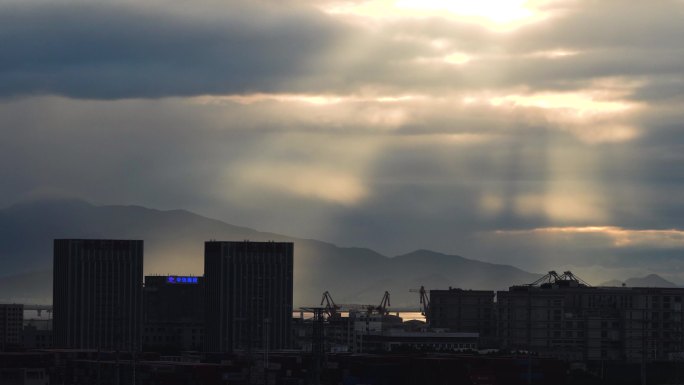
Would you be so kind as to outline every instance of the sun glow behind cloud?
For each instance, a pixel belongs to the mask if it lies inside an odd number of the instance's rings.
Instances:
[[[498,24],[507,24],[521,20],[527,19],[534,16],[535,12],[533,10],[526,7],[527,0],[481,0],[477,1],[467,0],[450,0],[446,1],[434,0],[399,0],[393,3],[396,8],[414,11],[435,12],[447,12],[461,16],[479,18],[485,19]]]
[[[614,226],[580,226],[578,227],[571,226],[567,227],[548,227],[525,230],[497,231],[496,234],[503,235],[541,235],[565,237],[588,236],[601,236],[606,237],[611,240],[612,245],[619,248],[641,246],[661,248],[679,248],[684,247],[684,231],[677,229],[630,229]]]
[[[512,203],[511,210],[517,217],[535,217],[540,216],[545,217],[554,222],[575,222],[589,220],[604,221],[608,219],[608,214],[601,208],[600,195],[595,191],[597,186],[586,185],[581,188],[575,188],[570,184],[562,182],[550,182],[548,193],[538,194],[522,194],[509,201]],[[481,195],[478,205],[484,215],[493,216],[499,215],[508,208],[505,203],[510,200],[500,194],[491,192]]]
[[[363,124],[373,128],[396,129],[406,125],[420,124],[420,119],[425,117],[424,111],[434,111],[440,106],[450,110],[454,108],[454,102],[458,104],[458,112],[448,113],[442,110],[446,115],[481,114],[483,109],[512,116],[534,116],[538,123],[571,134],[583,142],[590,144],[627,142],[636,138],[641,134],[640,128],[633,125],[628,117],[643,106],[625,97],[627,90],[596,87],[565,92],[551,92],[529,93],[513,90],[478,92],[467,91],[432,94],[395,94],[369,90],[355,94],[311,94],[261,93],[219,96],[207,95],[193,98],[192,103],[218,106],[236,104],[256,107],[260,105],[272,107],[279,105],[290,113],[323,117],[339,126]]]
[[[531,53],[527,56],[532,57],[537,57],[551,59],[556,59],[565,58],[578,55],[582,52],[571,50],[557,49],[555,50],[539,51]]]
[[[265,93],[255,93],[253,94],[217,96],[213,95],[207,95],[193,98],[194,102],[198,104],[216,104],[229,103],[233,102],[247,105],[262,102],[270,102],[268,101],[299,103],[324,106],[344,103],[359,102],[393,103],[413,100],[424,99],[426,96],[416,95],[346,95],[324,94],[298,94],[276,93],[269,94]]]
[[[627,116],[641,107],[638,103],[626,99],[624,93],[604,89],[598,88],[568,92],[550,92],[527,94],[512,94],[489,97],[487,102],[496,107],[513,109],[517,108],[538,109],[544,113],[548,121],[560,129],[570,132],[582,141],[589,144],[626,142],[637,138],[640,134],[639,128],[630,123],[625,122]],[[469,99],[471,104],[476,99]]]
[[[284,192],[298,196],[313,198],[344,205],[352,205],[357,203],[366,196],[368,192],[360,179],[354,175],[331,168],[293,165],[257,164],[249,167],[241,171],[238,178],[242,183],[250,186],[254,189],[265,189]]]
[[[496,106],[507,105],[514,106],[535,107],[545,109],[550,109],[563,110],[579,116],[584,116],[592,114],[614,113],[623,112],[633,107],[633,104],[626,101],[616,100],[614,96],[605,94],[605,92],[588,90],[587,91],[544,93],[537,93],[529,95],[513,94],[491,98],[490,103]]]
[[[434,57],[420,57],[415,60],[416,63],[421,64],[425,63],[426,64],[441,64],[462,65],[467,64],[474,58],[470,55],[459,52],[454,52],[444,56]]]
[[[546,1],[512,0],[482,0],[476,1],[464,0],[368,0],[359,2],[345,1],[336,1],[322,6],[323,10],[331,14],[344,15],[353,15],[367,18],[378,19],[439,17],[454,18],[483,25],[493,30],[500,31],[510,30],[524,24],[538,21],[548,17],[541,7]]]

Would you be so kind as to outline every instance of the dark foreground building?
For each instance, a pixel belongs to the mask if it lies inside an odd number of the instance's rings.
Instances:
[[[168,275],[170,276],[145,276],[144,298],[143,345],[146,351],[170,351],[203,350],[204,320],[204,277],[182,276]]]
[[[0,304],[0,351],[15,349],[21,347],[22,337],[23,311],[23,304]]]
[[[684,315],[683,310],[684,288],[591,287],[569,272],[559,275],[551,271],[546,276],[533,284],[512,287],[507,291],[499,291],[497,295],[498,305],[499,336],[503,348],[530,350],[540,355],[570,360],[622,361],[631,362],[676,360],[684,354]]]
[[[465,290],[457,288],[450,288],[446,290],[430,290],[430,302],[428,318],[432,328],[450,330],[456,332],[479,333],[480,345],[484,347],[494,347],[498,344],[496,339],[495,292],[484,290]]]
[[[289,348],[291,341],[291,326],[293,299],[293,243],[277,242],[224,242],[210,241],[205,243],[206,327],[205,350],[212,352],[248,351],[254,349],[264,349],[275,350]]]
[[[54,243],[53,321],[55,346],[60,348],[132,351],[139,350],[141,345],[143,255],[143,240],[56,239]]]

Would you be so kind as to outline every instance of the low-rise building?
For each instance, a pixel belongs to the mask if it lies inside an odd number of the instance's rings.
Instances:
[[[389,352],[403,349],[448,352],[479,349],[478,343],[479,337],[478,333],[462,333],[440,332],[410,332],[398,329],[390,329],[382,332],[368,333],[362,335],[361,343],[363,352]]]
[[[54,367],[55,361],[51,359],[50,355],[40,352],[5,352],[0,354],[0,384],[5,385],[48,385],[51,383],[50,372]]]
[[[49,385],[50,381],[49,374],[45,368],[0,368],[0,384],[9,385]]]
[[[143,316],[143,346],[146,350],[169,351],[202,350],[204,335],[204,282],[203,277],[168,275],[170,276],[146,276],[143,294],[144,305]]]
[[[51,323],[51,319],[29,319],[24,322],[23,333],[23,348],[28,350],[37,349],[48,349],[53,347],[52,339],[53,337]]]
[[[0,351],[15,350],[20,348],[22,343],[23,315],[23,304],[0,304]]]

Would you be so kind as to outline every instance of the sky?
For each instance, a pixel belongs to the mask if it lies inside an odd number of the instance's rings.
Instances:
[[[0,202],[4,206],[31,199],[74,197],[100,204],[133,204],[162,209],[183,208],[234,224],[349,246],[371,247],[391,257],[422,248],[516,266],[535,272],[570,269],[586,280],[600,281],[656,273],[684,285],[684,44],[684,1],[576,0],[423,0],[133,1],[7,0],[0,2]]]

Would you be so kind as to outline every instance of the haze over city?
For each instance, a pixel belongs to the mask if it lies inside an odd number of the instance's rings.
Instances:
[[[0,202],[2,207],[59,199],[79,199],[99,205],[136,205],[163,210],[184,209],[231,224],[274,233],[373,249],[389,257],[424,249],[519,267],[531,272],[569,269],[593,284],[656,273],[677,284],[684,284],[683,258],[684,224],[682,105],[684,85],[684,1],[548,0],[413,1],[409,0],[306,1],[21,1],[0,3]],[[27,271],[14,267],[15,250],[7,247],[0,255],[1,275]],[[168,250],[169,259],[184,257]]]

